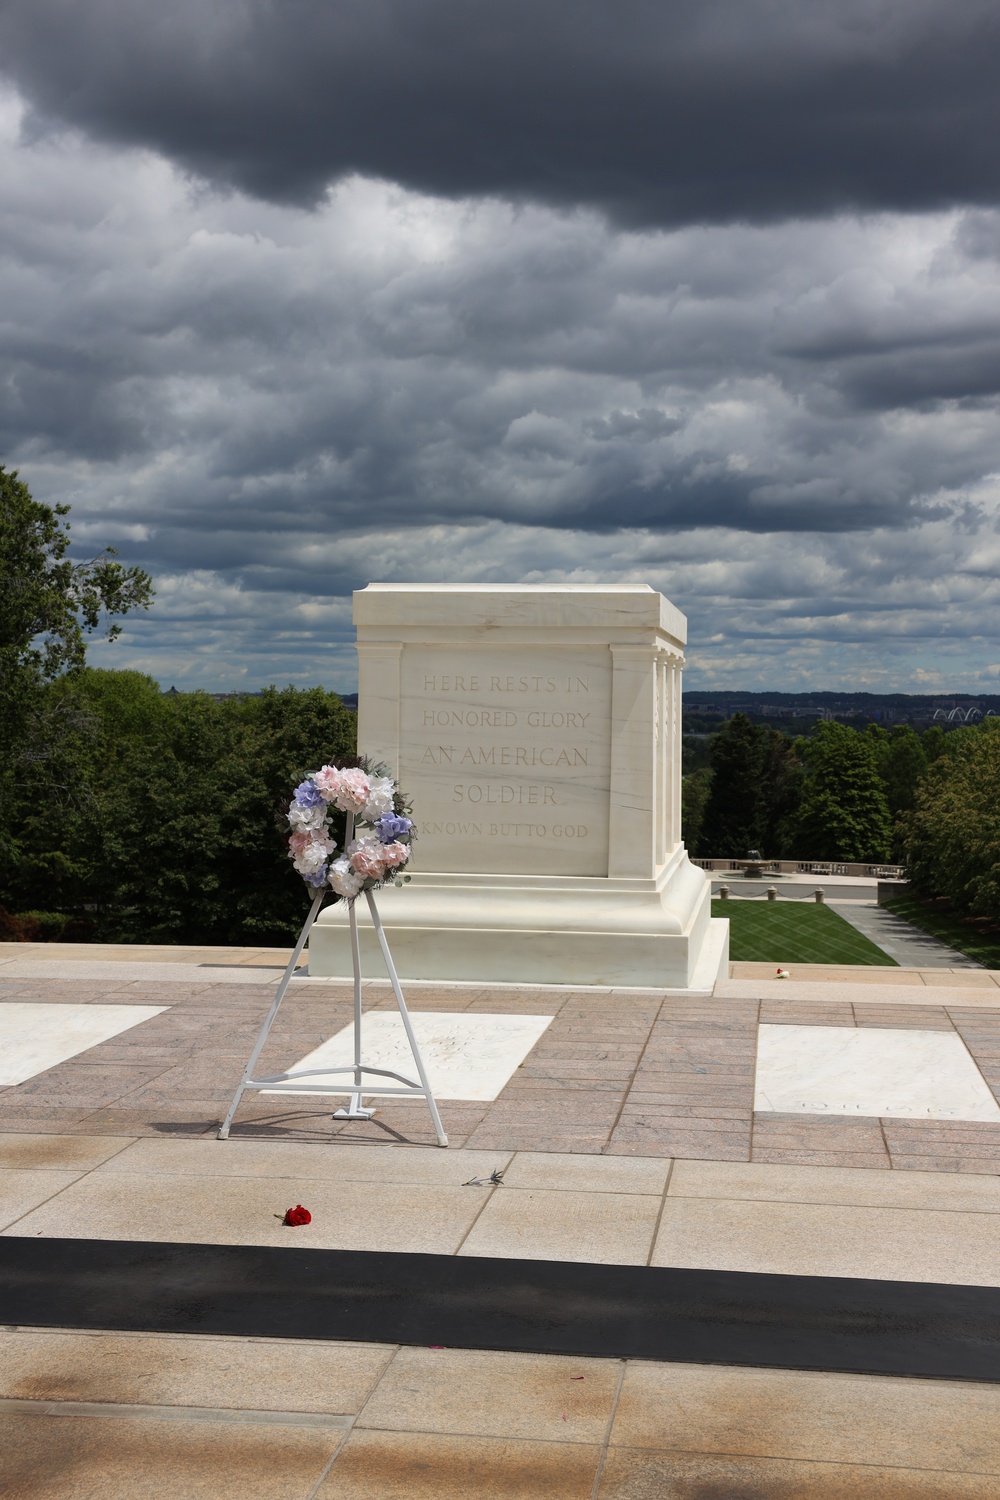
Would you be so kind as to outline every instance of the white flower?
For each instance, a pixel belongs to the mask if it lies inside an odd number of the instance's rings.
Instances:
[[[294,801],[289,808],[288,819],[290,826],[295,829],[321,831],[325,826],[327,815],[327,808],[321,804],[312,808],[303,807]]]
[[[311,839],[298,853],[293,860],[294,866],[299,873],[304,875],[312,874],[325,864],[327,857],[332,853],[335,846],[328,837]]]
[[[338,895],[346,899],[353,899],[362,890],[363,880],[353,870],[347,857],[342,855],[330,865],[328,873],[328,882],[332,890]]]
[[[373,823],[384,814],[393,811],[393,800],[395,789],[394,782],[389,778],[380,778],[371,782],[368,800],[364,808],[363,817],[368,823]]]

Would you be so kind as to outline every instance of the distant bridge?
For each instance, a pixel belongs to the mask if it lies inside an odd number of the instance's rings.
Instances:
[[[934,711],[933,721],[942,720],[946,722],[970,723],[982,720],[985,717],[995,716],[994,710],[990,709],[984,715],[981,709],[976,706],[971,706],[967,708],[956,707],[949,711],[940,708]]]

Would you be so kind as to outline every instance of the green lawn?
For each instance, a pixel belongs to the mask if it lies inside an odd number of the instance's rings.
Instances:
[[[996,931],[981,931],[952,914],[942,912],[926,906],[916,898],[904,896],[886,904],[886,909],[909,922],[914,926],[944,942],[990,969],[1000,969],[1000,934]]]
[[[734,961],[755,961],[779,964],[806,963],[881,966],[898,966],[896,962],[832,910],[822,904],[801,900],[756,901],[735,899],[721,900],[712,900],[712,916],[730,919],[730,958]]]

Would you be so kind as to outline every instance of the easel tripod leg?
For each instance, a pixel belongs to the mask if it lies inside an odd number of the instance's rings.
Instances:
[[[325,887],[318,890],[289,962],[283,975],[254,1048],[219,1133],[218,1138],[223,1140],[228,1139],[231,1125],[244,1093],[253,1076],[254,1070],[300,957],[306,941],[326,893]]]
[[[352,900],[349,905],[349,918],[354,978],[354,1079],[355,1089],[351,1096],[349,1105],[334,1112],[334,1119],[370,1119],[376,1112],[374,1108],[367,1109],[362,1106],[361,1085],[363,1081],[361,1068],[362,1054],[362,1004],[360,946],[355,904]]]
[[[446,1147],[448,1142],[426,1072],[396,971],[377,909],[373,892],[368,890],[366,896],[379,943],[424,1094],[426,1099],[439,1146]]]

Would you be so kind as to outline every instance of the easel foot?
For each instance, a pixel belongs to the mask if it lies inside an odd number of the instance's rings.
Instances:
[[[375,1108],[363,1108],[358,1101],[352,1100],[351,1105],[345,1108],[341,1108],[334,1112],[333,1118],[341,1120],[362,1119],[366,1120],[371,1118],[377,1113]]]

